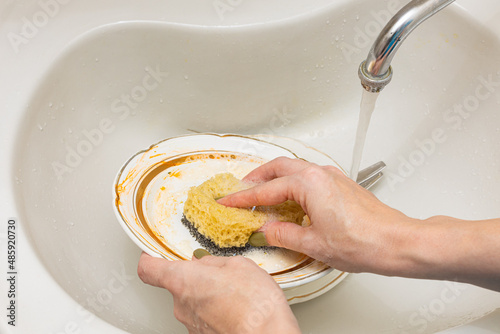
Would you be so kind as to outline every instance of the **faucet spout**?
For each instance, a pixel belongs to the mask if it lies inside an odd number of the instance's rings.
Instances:
[[[392,80],[392,73],[391,62],[396,52],[402,43],[413,30],[424,21],[453,2],[455,0],[413,0],[405,6],[397,13],[391,19],[383,29],[372,46],[365,61],[361,63],[358,73],[362,85],[367,91],[374,92],[379,92]]]

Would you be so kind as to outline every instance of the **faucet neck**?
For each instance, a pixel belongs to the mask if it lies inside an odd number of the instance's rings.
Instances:
[[[363,87],[370,91],[380,91],[389,83],[392,73],[390,66],[395,53],[406,38],[418,25],[453,2],[455,0],[413,0],[405,6],[397,13],[391,19],[383,29],[372,46],[365,61],[361,64],[359,72]],[[379,85],[375,87],[373,81],[380,81]]]

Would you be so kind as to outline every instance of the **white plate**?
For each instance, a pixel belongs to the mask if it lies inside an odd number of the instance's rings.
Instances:
[[[204,182],[215,174],[229,172],[241,179],[252,170],[268,161],[280,156],[303,159],[320,164],[338,165],[329,157],[294,140],[269,136],[254,138],[235,135],[199,134],[171,138],[156,144],[132,157],[118,173],[114,186],[114,204],[115,212],[123,228],[133,241],[143,250],[152,256],[163,257],[169,260],[190,260],[195,249],[203,247],[190,234],[188,230],[182,223],[183,205],[189,189]],[[271,275],[286,293],[290,303],[305,301],[323,293],[343,279],[347,275],[303,254],[283,249],[268,250],[254,249],[243,255],[253,260]],[[288,148],[275,144],[278,139],[282,143],[286,143]]]

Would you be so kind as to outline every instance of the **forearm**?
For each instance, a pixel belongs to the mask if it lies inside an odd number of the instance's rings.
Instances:
[[[461,281],[500,291],[500,219],[480,221],[463,221],[448,217],[435,217],[425,220],[413,219],[379,201],[373,194],[359,186],[340,171],[330,166],[319,166],[303,161],[279,158],[258,168],[247,176],[245,180],[259,183],[252,188],[226,197],[218,202],[229,207],[251,207],[255,205],[273,205],[288,200],[294,200],[300,204],[310,218],[311,226],[303,227],[288,223],[272,222],[263,227],[267,244],[281,247],[304,253],[337,269],[350,272],[365,272],[393,276]]]
[[[500,219],[496,219],[477,221],[466,221],[444,216],[437,216],[421,221],[415,220],[408,224],[398,243],[398,249],[394,254],[400,257],[395,262],[401,266],[395,270],[397,275],[407,277],[458,281],[472,284],[495,290],[500,292]]]

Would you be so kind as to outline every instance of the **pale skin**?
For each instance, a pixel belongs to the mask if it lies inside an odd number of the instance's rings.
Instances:
[[[250,189],[220,199],[218,203],[232,207],[247,207],[278,204],[288,200],[293,200],[300,204],[309,217],[312,225],[305,227],[285,222],[274,222],[266,224],[263,229],[267,242],[271,245],[299,251],[341,270],[354,273],[367,272],[381,275],[458,281],[500,291],[500,219],[468,221],[442,216],[438,216],[423,220],[411,218],[379,201],[372,193],[359,186],[333,166],[320,166],[300,160],[278,158],[256,169],[245,177],[244,181],[258,184]],[[269,275],[251,261],[242,257],[226,258],[207,256],[193,262],[171,262],[143,255],[139,263],[138,274],[145,283],[168,289],[174,296],[175,315],[193,333],[300,333],[297,323],[280,288]],[[262,321],[249,326],[242,326],[252,312],[261,307],[263,302],[270,310],[260,313]]]
[[[283,293],[273,278],[252,261],[240,256],[228,258],[212,256],[206,256],[199,260],[193,257],[192,261],[179,261],[171,262],[163,259],[155,258],[143,253],[139,262],[138,275],[145,283],[158,287],[165,288],[171,292],[174,298],[174,316],[187,327],[190,333],[300,333],[299,327]]]

